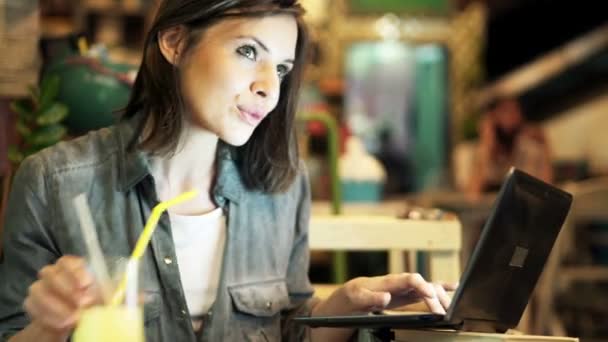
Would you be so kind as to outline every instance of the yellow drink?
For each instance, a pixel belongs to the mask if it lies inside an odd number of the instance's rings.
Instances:
[[[135,308],[131,308],[122,306],[98,306],[85,310],[82,315],[73,336],[73,342],[105,342],[109,341],[116,342],[144,342],[143,312],[141,307]]]

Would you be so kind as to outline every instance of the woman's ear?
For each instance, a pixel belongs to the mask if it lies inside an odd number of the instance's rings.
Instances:
[[[186,34],[186,28],[182,25],[177,25],[164,30],[160,31],[157,38],[159,47],[161,52],[167,61],[171,64],[175,66],[178,64],[182,56],[185,44]]]

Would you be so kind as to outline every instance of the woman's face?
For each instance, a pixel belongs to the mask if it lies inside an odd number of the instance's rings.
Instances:
[[[186,118],[194,128],[210,131],[229,144],[239,146],[247,142],[256,127],[277,105],[280,94],[280,84],[283,78],[293,67],[298,32],[295,18],[289,15],[278,15],[259,18],[241,18],[224,20],[208,28],[180,66],[183,96],[187,110]]]
[[[517,101],[513,100],[505,100],[496,107],[495,112],[495,120],[498,127],[504,132],[508,134],[515,133],[519,129],[523,122],[523,118],[520,106]]]

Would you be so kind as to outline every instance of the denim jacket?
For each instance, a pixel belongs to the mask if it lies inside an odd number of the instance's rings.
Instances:
[[[193,330],[181,283],[168,214],[163,215],[142,260],[143,273],[141,287],[145,294],[144,319],[146,341],[250,341],[301,340],[307,337],[304,328],[291,323],[291,316],[310,314],[312,290],[308,277],[309,254],[308,247],[308,227],[310,212],[310,192],[306,173],[302,171],[288,191],[278,194],[269,194],[247,189],[241,181],[236,164],[227,147],[220,144],[218,151],[218,179],[211,193],[217,204],[222,207],[227,218],[227,235],[219,287],[216,300],[203,323],[202,335],[197,336]],[[4,341],[28,325],[29,320],[22,306],[30,285],[35,281],[39,270],[64,255],[87,255],[72,200],[78,193],[86,193],[103,252],[112,256],[128,256],[154,206],[159,202],[146,154],[140,151],[129,152],[126,147],[133,133],[133,125],[126,121],[115,126],[90,133],[84,137],[58,144],[26,159],[16,173],[6,213],[3,256],[0,266],[0,341]]]

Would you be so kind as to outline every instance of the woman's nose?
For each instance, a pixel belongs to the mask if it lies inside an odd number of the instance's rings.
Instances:
[[[251,85],[251,90],[255,95],[265,99],[273,99],[277,97],[279,92],[280,82],[279,78],[274,68],[265,66],[260,69]]]

